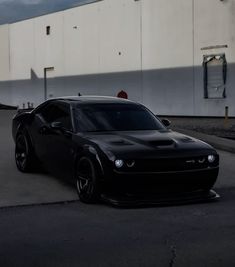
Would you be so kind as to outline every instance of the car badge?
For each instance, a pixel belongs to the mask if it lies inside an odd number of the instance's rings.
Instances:
[[[194,164],[195,162],[195,160],[187,160],[186,163]]]

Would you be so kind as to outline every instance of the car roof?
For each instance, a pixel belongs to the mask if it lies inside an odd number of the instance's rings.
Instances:
[[[52,103],[56,101],[63,102],[70,104],[73,106],[74,106],[77,104],[85,105],[96,104],[124,104],[141,105],[141,104],[125,99],[116,97],[106,96],[66,96],[62,97],[58,97],[49,99],[37,106],[32,112],[36,112],[40,109],[42,108],[49,103]]]
[[[66,97],[61,97],[50,99],[51,100],[59,100],[72,103],[90,104],[95,104],[112,103],[120,103],[133,104],[135,103],[131,101],[126,99],[116,97],[106,96],[64,96]]]

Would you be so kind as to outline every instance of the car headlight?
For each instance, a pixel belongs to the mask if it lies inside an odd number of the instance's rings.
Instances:
[[[216,157],[213,155],[208,155],[208,161],[209,163],[213,163],[215,161]]]
[[[116,167],[119,168],[120,168],[124,165],[124,161],[120,159],[116,159],[118,160],[114,160],[116,161],[114,162]]]

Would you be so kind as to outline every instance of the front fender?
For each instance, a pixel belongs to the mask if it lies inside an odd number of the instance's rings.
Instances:
[[[90,145],[85,145],[83,148],[83,151],[81,152],[76,154],[80,155],[76,158],[75,163],[75,172],[76,170],[76,166],[80,159],[80,158],[85,157],[89,158],[94,164],[96,169],[99,177],[102,181],[105,175],[105,168],[103,160],[95,147]]]

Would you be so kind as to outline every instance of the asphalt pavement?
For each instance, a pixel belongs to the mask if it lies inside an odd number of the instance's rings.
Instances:
[[[0,167],[0,266],[7,267],[29,266],[36,267],[71,267],[75,266],[84,267],[94,266],[101,267],[124,266],[155,267],[196,266],[231,267],[235,266],[235,154],[219,150],[221,161],[219,177],[214,189],[222,196],[217,202],[199,204],[162,207],[152,207],[125,209],[119,209],[104,204],[86,205],[78,202],[75,189],[47,174],[23,174],[18,172],[14,163],[14,147],[10,130],[10,119],[14,113],[0,111],[0,148],[1,152]]]
[[[120,209],[101,204],[87,205],[78,202],[59,204],[51,204],[43,206],[25,206],[0,209],[0,266],[9,267],[31,266],[36,267],[71,267],[75,266],[84,267],[120,267],[157,267],[180,267],[184,266],[189,267],[207,266],[220,267],[235,267],[235,183],[234,179],[235,165],[235,155],[224,152],[220,152],[222,159],[220,177],[214,189],[222,196],[220,200],[216,202],[199,204],[162,207]]]

